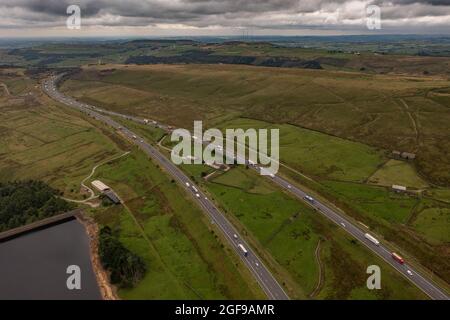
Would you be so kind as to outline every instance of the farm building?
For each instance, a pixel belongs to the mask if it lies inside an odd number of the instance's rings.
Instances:
[[[408,152],[403,152],[395,150],[393,151],[392,152],[392,156],[397,159],[414,160],[416,158],[416,154]]]
[[[91,183],[94,187],[115,204],[120,204],[121,202],[119,198],[111,188],[102,182],[98,180],[96,180]]]
[[[108,190],[103,193],[103,194],[110,199],[113,204],[120,204],[121,202],[117,195],[112,191],[110,190]]]
[[[401,155],[401,157],[407,160],[414,160],[416,157],[416,155],[412,153],[407,152],[403,152]]]
[[[392,150],[392,155],[396,158],[400,158],[401,156],[401,152],[396,150],[394,150],[393,152]]]
[[[404,186],[397,185],[393,185],[392,188],[395,192],[406,192],[407,190],[408,189]]]
[[[91,184],[99,191],[103,193],[104,192],[111,189],[109,188],[111,187],[109,187],[105,184],[102,182],[98,180],[95,180],[94,182],[93,180]]]

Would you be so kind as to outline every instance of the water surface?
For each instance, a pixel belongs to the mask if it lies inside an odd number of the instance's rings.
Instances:
[[[0,299],[101,299],[100,293],[92,267],[90,259],[89,240],[83,225],[75,219],[67,222],[41,230],[26,234],[0,244]],[[66,272],[68,265],[78,265],[81,270],[81,290],[68,290],[66,283],[69,276]]]

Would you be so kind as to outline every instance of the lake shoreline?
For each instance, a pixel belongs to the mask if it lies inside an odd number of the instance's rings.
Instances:
[[[97,283],[103,300],[120,300],[117,293],[117,288],[110,283],[108,272],[102,266],[98,252],[99,242],[99,228],[97,223],[90,217],[83,213],[77,215],[77,219],[84,227],[89,238],[90,256],[92,267],[97,280]]]

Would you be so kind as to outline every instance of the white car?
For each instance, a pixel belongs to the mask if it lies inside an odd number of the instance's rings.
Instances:
[[[190,184],[186,182],[186,186],[189,187],[190,187]]]
[[[341,223],[341,226],[344,228],[347,226],[343,223]]]
[[[307,195],[303,198],[306,200],[311,203],[314,203],[315,202],[314,198],[310,197],[312,196]]]
[[[234,234],[233,237],[234,239],[238,239],[238,238],[237,234]]]
[[[196,196],[198,198],[200,198],[200,194],[197,193]]]
[[[412,271],[408,270],[406,271],[409,276],[413,276],[413,275]]]
[[[290,189],[293,187],[290,185],[288,185],[287,188]]]

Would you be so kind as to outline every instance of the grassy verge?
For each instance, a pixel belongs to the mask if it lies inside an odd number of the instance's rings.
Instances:
[[[241,272],[237,259],[229,248],[223,245],[216,231],[200,210],[191,204],[189,199],[178,186],[163,174],[158,167],[137,150],[129,157],[102,167],[96,176],[112,186],[125,201],[126,207],[121,209],[111,208],[96,215],[99,222],[119,231],[122,239],[129,249],[143,257],[148,265],[149,272],[140,284],[134,289],[121,290],[120,295],[125,298],[154,299],[243,299],[264,298],[263,294],[246,271]]]

